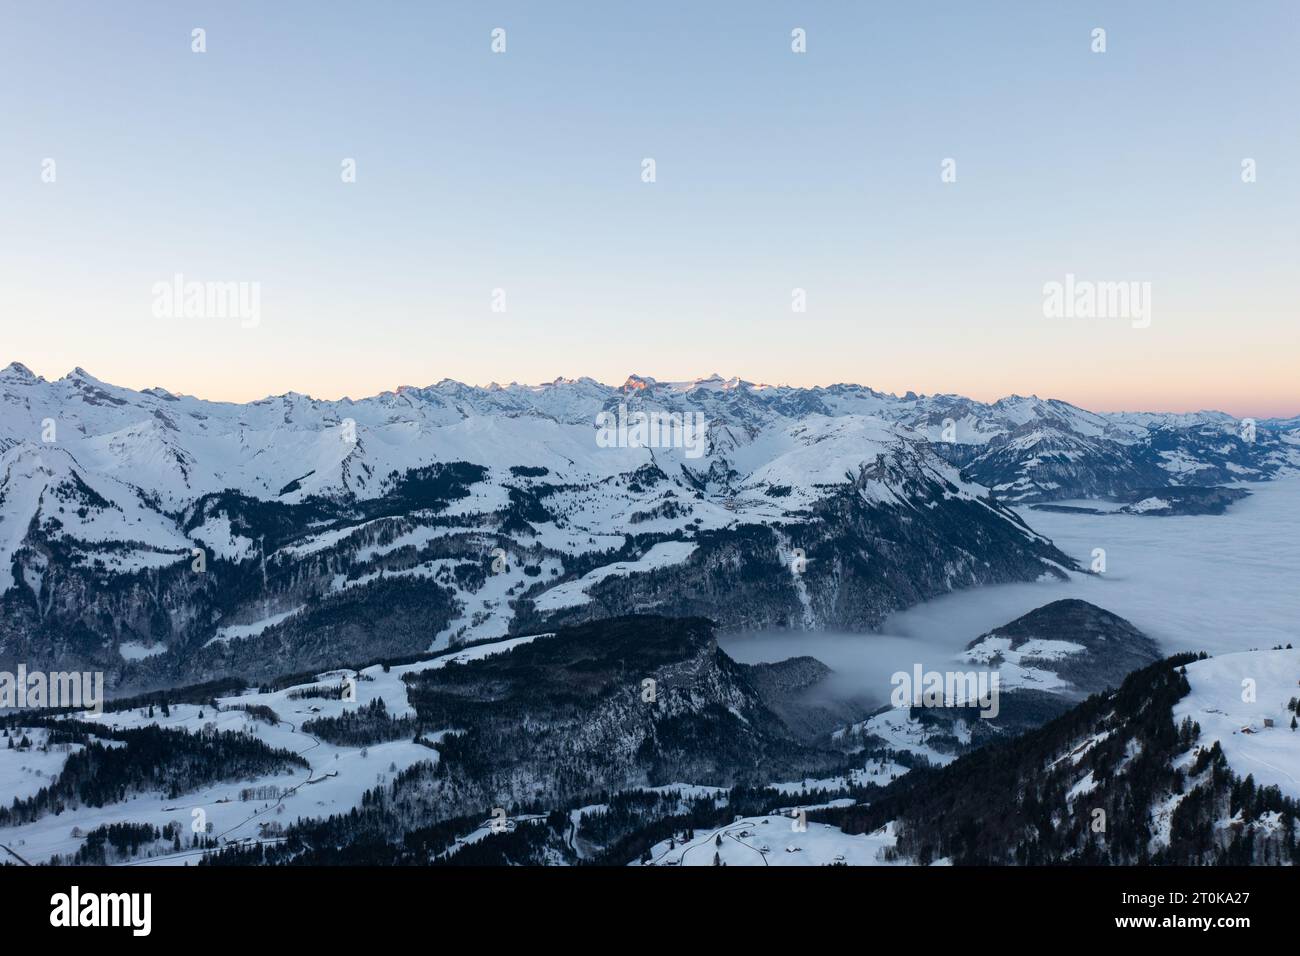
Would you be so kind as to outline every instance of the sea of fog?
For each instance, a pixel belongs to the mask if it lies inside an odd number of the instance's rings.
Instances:
[[[1105,549],[1105,575],[1073,575],[1069,582],[1000,585],[957,592],[892,615],[877,632],[862,634],[783,631],[720,637],[720,644],[731,657],[746,663],[768,662],[805,654],[818,658],[837,672],[833,690],[882,702],[888,697],[890,675],[918,663],[927,669],[947,670],[952,657],[974,638],[1033,609],[1060,598],[1079,597],[1124,617],[1156,640],[1167,654],[1191,649],[1215,653],[1300,642],[1300,479],[1248,485],[1253,495],[1230,506],[1224,515],[1176,517],[1068,514],[1021,508],[1021,517],[1084,567],[1090,567],[1094,548]]]

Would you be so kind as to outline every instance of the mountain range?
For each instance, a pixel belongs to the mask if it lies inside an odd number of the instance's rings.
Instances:
[[[210,402],[156,388],[137,391],[106,384],[80,369],[51,382],[15,363],[0,372],[0,665],[103,668],[116,689],[155,687],[238,674],[253,679],[362,659],[435,650],[629,613],[708,617],[723,628],[870,629],[891,612],[961,587],[1068,575],[1076,566],[1011,506],[1083,498],[1120,500],[1300,474],[1300,419],[1238,420],[1222,413],[1168,414],[1093,413],[1060,401],[1015,396],[987,404],[956,396],[888,395],[855,384],[793,389],[712,377],[674,384],[633,376],[619,387],[584,379],[480,388],[447,380],[358,400],[322,401],[292,393],[245,404]],[[703,448],[612,446],[598,439],[600,415],[679,417],[704,423]]]

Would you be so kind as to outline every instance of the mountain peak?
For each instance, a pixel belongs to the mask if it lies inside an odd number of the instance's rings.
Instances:
[[[0,376],[28,382],[32,382],[37,381],[38,377],[28,368],[20,362],[12,362],[0,372]]]
[[[109,384],[100,380],[93,375],[86,371],[83,367],[77,366],[72,371],[65,375],[63,380],[70,380],[96,386],[106,386]]]

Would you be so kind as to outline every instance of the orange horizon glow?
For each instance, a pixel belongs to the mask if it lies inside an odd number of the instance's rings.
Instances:
[[[761,376],[731,375],[720,369],[716,371],[725,379],[736,377],[755,385],[801,388],[858,385],[901,397],[910,390],[919,396],[946,394],[956,395],[986,404],[1015,395],[1059,400],[1089,411],[1112,413],[1152,413],[1183,414],[1211,411],[1223,412],[1235,417],[1288,418],[1300,416],[1300,400],[1277,392],[1250,395],[1221,388],[1195,392],[1189,389],[1159,390],[1150,382],[1118,399],[1114,390],[1081,387],[1052,387],[1035,378],[1000,390],[985,383],[922,386],[896,382],[805,377],[764,380]],[[638,368],[615,376],[570,372],[530,379],[470,379],[436,371],[398,381],[386,380],[375,374],[353,376],[350,384],[343,386],[320,375],[279,375],[268,389],[241,375],[199,375],[192,385],[163,379],[176,377],[145,376],[139,369],[124,368],[117,374],[86,366],[85,372],[109,384],[138,391],[153,387],[211,402],[245,404],[293,392],[321,401],[360,400],[407,387],[426,388],[446,378],[479,388],[510,385],[539,386],[561,379],[591,378],[609,387],[617,387],[633,375],[665,382],[707,379],[714,371],[692,375],[672,374],[655,375]],[[69,374],[76,365],[61,368],[49,362],[31,362],[15,359],[50,382]],[[0,366],[16,360],[0,357]]]

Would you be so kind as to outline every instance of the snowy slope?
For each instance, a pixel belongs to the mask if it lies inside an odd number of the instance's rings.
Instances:
[[[393,718],[411,714],[403,676],[500,653],[539,637],[535,635],[470,648],[407,665],[321,673],[314,682],[287,687],[272,693],[251,692],[217,700],[220,709],[190,704],[173,704],[167,717],[160,712],[128,711],[73,715],[78,719],[122,730],[152,725],[198,733],[205,729],[249,733],[272,747],[289,749],[309,760],[309,770],[214,785],[170,800],[163,793],[138,795],[99,808],[86,806],[0,830],[0,839],[33,863],[76,852],[82,837],[71,835],[74,826],[84,833],[102,825],[124,822],[149,823],[159,828],[177,821],[188,839],[195,810],[201,810],[219,844],[262,839],[260,825],[275,822],[285,825],[300,817],[323,817],[346,811],[359,804],[363,793],[419,762],[437,763],[438,751],[410,741],[393,741],[362,747],[335,746],[302,731],[303,722],[356,710],[382,698]],[[59,774],[70,750],[39,752],[45,731],[32,730],[32,751],[0,750],[0,799],[7,805],[17,797],[29,796]],[[320,685],[337,686],[347,677],[354,681],[355,701],[313,697],[295,699],[295,694]],[[247,801],[239,799],[241,789],[277,787],[281,797]],[[187,849],[144,862],[195,862],[203,853]],[[270,707],[280,719],[276,725],[257,718],[242,709],[251,705]]]
[[[1173,708],[1176,723],[1189,717],[1201,726],[1200,743],[1208,747],[1217,742],[1235,773],[1242,777],[1252,775],[1260,786],[1275,786],[1293,799],[1300,799],[1300,732],[1289,729],[1294,713],[1288,704],[1300,696],[1300,649],[1239,652],[1217,656],[1187,665],[1187,678],[1192,691]],[[1272,720],[1273,726],[1265,726],[1265,720]]]
[[[891,865],[882,858],[882,851],[894,845],[893,834],[888,828],[869,834],[850,835],[828,824],[812,822],[800,823],[797,817],[763,816],[738,819],[722,827],[706,832],[701,831],[689,842],[662,841],[651,849],[652,862],[644,865],[663,866],[712,866],[717,856],[719,866],[823,866],[839,864],[849,866]]]

